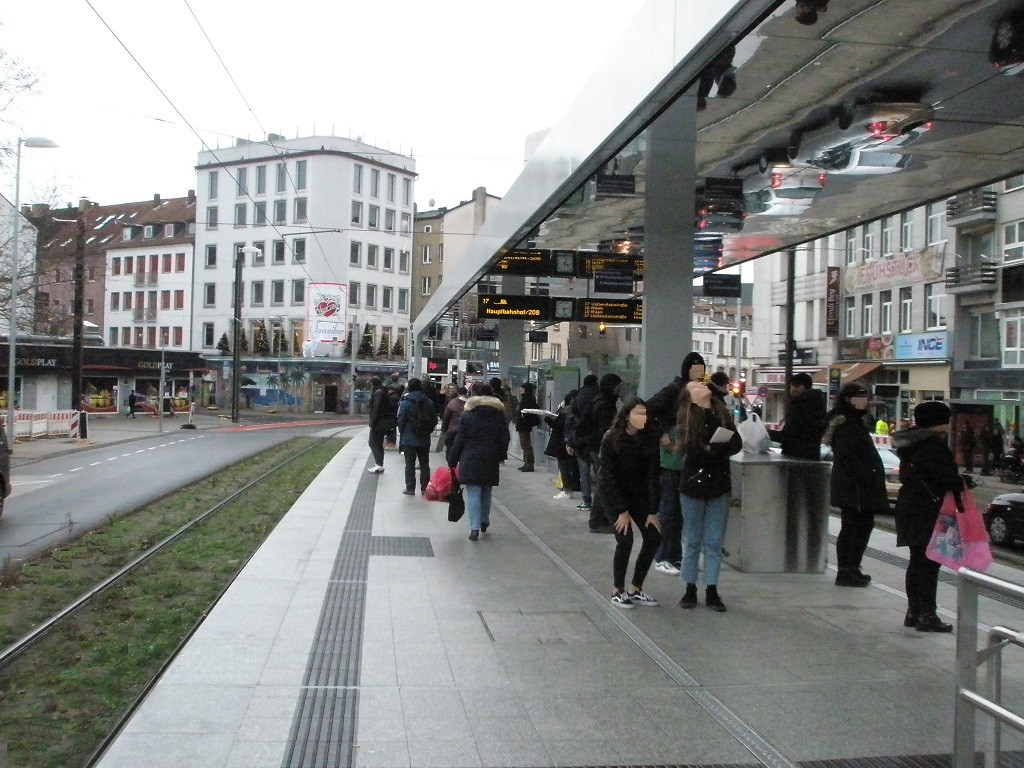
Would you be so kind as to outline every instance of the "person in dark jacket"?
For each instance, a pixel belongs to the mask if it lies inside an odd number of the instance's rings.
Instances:
[[[578,471],[582,501],[576,508],[582,511],[591,511],[593,499],[592,494],[591,461],[589,455],[580,450],[580,444],[577,437],[577,427],[582,421],[583,414],[600,391],[598,385],[598,377],[594,374],[587,374],[583,380],[583,385],[578,392],[567,415],[565,435],[567,452],[576,459]]]
[[[860,383],[848,383],[840,389],[835,408],[827,415],[823,441],[832,448],[832,463],[830,481],[830,503],[840,509],[841,526],[836,545],[838,572],[835,581],[836,586],[866,587],[871,580],[870,575],[861,572],[861,562],[874,526],[875,513],[888,511],[889,507],[884,478],[884,467],[865,421],[868,405],[868,390]]]
[[[416,464],[419,463],[420,477],[420,492],[424,492],[430,478],[429,456],[431,435],[416,435],[409,418],[409,411],[416,400],[425,400],[436,414],[433,402],[422,390],[421,379],[413,378],[408,381],[406,393],[399,406],[397,417],[397,427],[399,434],[399,450],[405,454],[405,495],[415,495],[416,477]]]
[[[589,457],[590,463],[595,469],[600,466],[600,447],[604,434],[610,427],[618,410],[618,391],[623,380],[617,374],[607,374],[599,381],[599,392],[588,406],[576,428],[576,437],[579,450]],[[594,494],[588,522],[589,530],[594,533],[609,534],[614,533],[613,527],[609,524],[603,510],[599,492]]]
[[[782,447],[782,455],[792,458],[798,458],[817,461],[821,460],[821,439],[824,428],[824,418],[827,410],[825,394],[813,387],[813,381],[809,373],[801,372],[791,376],[789,388],[789,399],[782,428],[767,430],[771,439],[780,443]]]
[[[447,462],[458,428],[461,414],[468,399],[467,388],[459,386],[456,390],[455,396],[449,399],[443,413],[441,423],[441,430],[444,435],[444,447]]]
[[[514,420],[515,429],[519,437],[519,441],[523,459],[523,464],[518,470],[522,472],[533,472],[535,468],[535,454],[532,442],[532,429],[540,424],[540,417],[536,414],[523,413],[523,409],[539,410],[539,404],[534,394],[536,389],[535,385],[529,382],[521,384],[522,394],[517,405]]]
[[[960,433],[960,447],[966,473],[973,473],[974,469],[974,452],[977,445],[977,441],[975,431],[970,423],[966,423]]]
[[[713,396],[709,387],[696,380],[689,382],[683,391],[677,419],[678,431],[677,453],[684,456],[680,478],[680,498],[683,517],[683,554],[681,578],[685,586],[685,593],[679,603],[680,608],[691,609],[697,605],[697,585],[698,561],[702,551],[706,606],[717,612],[726,612],[726,607],[717,590],[731,490],[730,456],[742,451],[742,441],[736,430],[731,413],[722,400]],[[733,432],[728,440],[712,442],[712,438],[720,427]]]
[[[926,400],[914,408],[915,426],[895,433],[891,441],[900,459],[900,487],[895,513],[898,546],[909,546],[910,556],[905,578],[908,607],[904,621],[904,627],[913,627],[922,632],[952,632],[953,626],[940,620],[937,614],[937,584],[940,564],[926,557],[926,550],[939,515],[940,508],[947,491],[952,491],[959,507],[963,484],[953,455],[948,446],[950,410],[943,402]]]
[[[643,400],[631,396],[620,408],[602,439],[599,450],[598,495],[604,507],[605,513],[615,532],[616,546],[613,558],[613,590],[611,601],[615,607],[658,606],[657,600],[643,591],[643,585],[660,542],[660,524],[657,513],[659,473],[656,437],[646,432],[647,410]],[[643,538],[629,589],[625,590],[625,579],[633,542],[632,526],[635,522]]]
[[[377,474],[384,472],[384,444],[385,436],[396,428],[396,415],[389,400],[387,391],[382,385],[382,380],[377,376],[372,376],[371,381],[371,393],[369,409],[369,435],[368,442],[375,464],[366,471]]]
[[[490,385],[477,385],[474,389],[475,395],[467,400],[448,460],[449,467],[458,468],[458,480],[465,487],[466,505],[471,528],[469,536],[470,541],[477,541],[480,534],[487,532],[490,522],[491,493],[493,487],[499,485],[500,465],[506,458],[510,437],[505,418],[504,403],[493,396]]]
[[[405,385],[401,384],[399,372],[391,373],[390,381],[385,388],[393,411],[396,415],[403,396],[405,392]],[[385,443],[387,448],[394,449],[397,447],[397,421],[395,427],[394,425],[385,436]]]
[[[579,477],[578,468],[575,458],[568,453],[565,436],[565,424],[572,403],[577,394],[577,390],[572,390],[565,396],[556,417],[546,416],[545,421],[550,428],[549,439],[544,450],[544,454],[555,459],[558,465],[562,487],[559,493],[554,496],[555,499],[573,498],[573,493],[579,490]]]

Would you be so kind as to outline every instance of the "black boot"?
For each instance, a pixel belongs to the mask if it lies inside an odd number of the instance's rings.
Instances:
[[[720,597],[718,593],[716,585],[710,585],[706,587],[706,594],[705,603],[707,607],[717,612],[725,612],[727,609]]]
[[[914,597],[908,594],[908,608],[904,618],[904,627],[911,628],[916,627],[918,622],[919,616],[921,612],[918,600]]]
[[[870,583],[871,579],[869,575],[861,573],[859,569],[841,569],[838,570],[836,578],[834,582],[836,586],[853,587],[865,587]]]
[[[917,619],[916,626],[917,631],[922,632],[949,633],[953,631],[953,624],[942,622],[935,612],[920,613]]]
[[[686,609],[691,609],[697,606],[697,589],[696,584],[688,583],[686,586],[686,590],[684,595],[679,602],[679,607]]]

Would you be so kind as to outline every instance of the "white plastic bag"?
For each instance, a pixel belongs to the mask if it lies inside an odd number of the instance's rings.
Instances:
[[[737,430],[741,437],[744,451],[752,453],[764,454],[769,452],[771,441],[764,423],[756,413],[750,412],[747,419],[737,425]]]

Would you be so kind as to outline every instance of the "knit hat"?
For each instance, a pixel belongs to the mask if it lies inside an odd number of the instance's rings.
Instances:
[[[857,382],[852,382],[843,385],[839,392],[839,399],[847,399],[859,396],[868,396],[868,390],[864,385]]]
[[[917,405],[914,409],[913,413],[915,422],[918,427],[926,428],[949,423],[951,416],[951,412],[948,406],[944,403],[940,401],[926,401]]]
[[[680,375],[684,384],[690,380],[690,369],[697,364],[706,368],[706,364],[704,359],[698,352],[689,352],[684,358],[681,365],[681,371]]]

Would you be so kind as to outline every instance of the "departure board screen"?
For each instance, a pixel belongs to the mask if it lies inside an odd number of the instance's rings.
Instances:
[[[546,249],[517,249],[506,252],[487,272],[493,275],[514,275],[544,277],[550,276],[552,271],[551,256],[551,251]]]
[[[579,299],[577,303],[577,320],[587,322],[608,322],[634,324],[641,324],[643,319],[642,301],[633,299],[625,300]]]
[[[546,321],[551,319],[551,311],[552,301],[550,297],[538,296],[493,295],[482,295],[478,297],[478,317],[483,318],[529,319]]]

